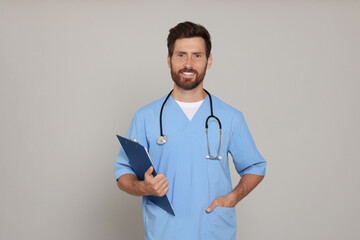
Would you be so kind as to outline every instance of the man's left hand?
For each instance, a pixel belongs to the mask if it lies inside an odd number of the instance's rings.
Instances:
[[[222,207],[226,207],[230,208],[235,206],[236,205],[238,201],[237,200],[236,194],[233,192],[230,193],[224,196],[221,196],[215,199],[212,203],[207,209],[206,211],[209,213],[213,211],[217,206]]]

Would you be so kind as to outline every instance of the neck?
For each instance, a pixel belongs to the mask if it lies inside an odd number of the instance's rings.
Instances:
[[[199,86],[191,90],[186,90],[179,87],[175,84],[174,85],[174,89],[171,95],[175,100],[183,102],[196,102],[205,99],[206,95],[205,91],[203,89],[203,84],[199,84]]]

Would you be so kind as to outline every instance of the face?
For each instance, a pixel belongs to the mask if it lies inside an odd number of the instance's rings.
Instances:
[[[173,80],[177,86],[183,89],[187,90],[191,90],[197,87],[202,83],[206,73],[206,70],[210,68],[212,61],[212,57],[210,53],[209,58],[206,57],[206,53],[205,40],[200,37],[194,37],[192,38],[188,38],[178,39],[175,41],[173,54],[171,58],[168,55],[168,65],[171,70],[171,75]]]

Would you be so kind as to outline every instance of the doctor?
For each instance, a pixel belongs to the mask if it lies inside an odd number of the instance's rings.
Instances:
[[[174,84],[173,92],[143,107],[136,112],[127,134],[127,138],[134,139],[147,148],[155,168],[159,174],[155,177],[152,176],[153,167],[146,172],[144,181],[140,181],[135,175],[123,150],[119,152],[115,165],[115,175],[118,187],[127,193],[138,196],[143,196],[142,200],[143,216],[146,240],[216,240],[236,240],[236,224],[235,205],[257,186],[265,175],[266,162],[258,151],[241,112],[223,102],[203,89],[203,81],[207,69],[211,68],[212,61],[210,36],[208,32],[203,26],[189,22],[183,22],[171,29],[167,39],[168,51],[168,64]],[[166,194],[173,207],[176,216],[171,215],[146,199],[148,195],[162,196]],[[237,186],[232,190],[229,168],[228,153],[231,154],[235,167],[241,178]],[[209,115],[208,125],[206,130],[205,123]]]

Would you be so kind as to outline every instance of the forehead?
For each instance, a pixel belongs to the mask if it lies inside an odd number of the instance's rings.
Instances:
[[[184,38],[178,39],[175,41],[174,48],[174,52],[180,51],[185,52],[206,52],[205,40],[201,37],[193,37],[191,38]]]

